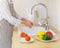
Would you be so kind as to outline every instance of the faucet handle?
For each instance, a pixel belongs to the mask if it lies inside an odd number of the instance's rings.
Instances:
[[[39,14],[38,10],[35,10],[35,17],[38,18],[39,18]]]

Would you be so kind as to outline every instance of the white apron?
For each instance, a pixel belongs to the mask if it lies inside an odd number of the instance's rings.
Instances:
[[[12,42],[12,38],[13,30],[13,26],[5,20],[3,19],[4,20],[0,21],[0,48],[11,48]],[[11,7],[13,6],[9,4],[10,10],[13,16],[14,16],[13,9]]]
[[[7,22],[6,20],[2,20],[1,22],[0,20],[0,48],[11,48],[12,43],[12,39],[13,29],[12,25]]]

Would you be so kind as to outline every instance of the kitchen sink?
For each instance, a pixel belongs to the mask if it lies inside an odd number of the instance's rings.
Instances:
[[[22,27],[18,29],[18,33],[21,34],[19,33],[24,32],[30,35],[37,35],[38,31],[41,30],[45,31],[46,30],[42,27],[37,26],[36,28],[36,26],[31,28],[27,27]]]

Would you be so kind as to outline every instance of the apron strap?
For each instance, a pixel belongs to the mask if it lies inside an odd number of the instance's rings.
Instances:
[[[14,5],[13,1],[14,0],[8,0],[8,3],[12,5],[13,3]]]
[[[8,0],[8,4],[9,4],[10,11],[13,17],[14,16],[16,19],[18,15],[16,12],[14,8],[14,4],[13,0]]]

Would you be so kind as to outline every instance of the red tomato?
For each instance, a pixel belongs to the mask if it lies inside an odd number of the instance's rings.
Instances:
[[[20,37],[23,37],[27,36],[27,34],[23,32],[22,31],[20,35],[22,36]]]
[[[29,36],[25,36],[25,40],[28,41],[30,41],[30,37]]]
[[[45,33],[53,38],[53,36],[52,32],[48,31]]]
[[[24,37],[26,41],[30,41],[30,36],[27,34],[23,32],[22,31],[20,35],[22,36],[20,37]]]

